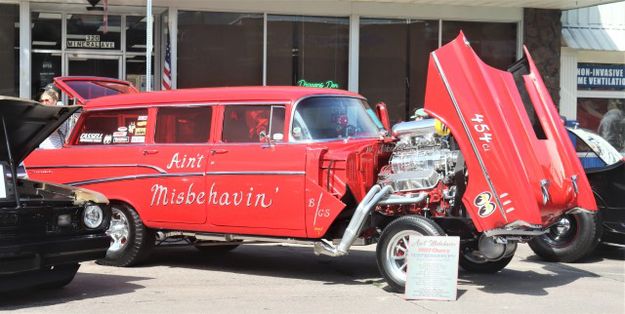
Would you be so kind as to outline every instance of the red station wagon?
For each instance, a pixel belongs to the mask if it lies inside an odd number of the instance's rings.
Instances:
[[[35,151],[26,161],[29,177],[92,189],[104,193],[111,201],[114,216],[108,233],[114,238],[106,258],[100,263],[121,266],[133,265],[145,258],[157,239],[186,238],[205,251],[226,251],[246,242],[290,242],[314,244],[316,254],[339,256],[347,254],[352,243],[376,243],[379,269],[393,289],[402,290],[406,279],[406,252],[409,235],[452,235],[461,236],[461,266],[470,271],[497,272],[511,261],[517,245],[543,233],[564,214],[589,215],[597,209],[592,192],[558,115],[529,54],[506,71],[497,70],[481,62],[462,36],[431,54],[425,109],[434,118],[401,123],[390,128],[384,105],[372,109],[361,95],[339,90],[292,87],[249,87],[213,88],[128,94],[90,99],[57,80],[60,86],[84,103],[83,112],[63,149]],[[90,88],[81,93],[103,93]]]

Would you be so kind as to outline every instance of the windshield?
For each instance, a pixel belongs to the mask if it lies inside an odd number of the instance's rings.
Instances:
[[[325,140],[370,137],[378,137],[380,130],[376,125],[367,112],[371,110],[366,102],[361,99],[345,97],[312,97],[301,101],[297,106],[293,118],[291,133],[292,138],[297,141],[306,140]]]
[[[578,156],[582,161],[584,168],[599,168],[605,166],[613,165],[623,159],[623,157],[615,148],[599,135],[589,130],[577,128],[575,129],[570,128],[569,130],[574,136],[574,143]]]

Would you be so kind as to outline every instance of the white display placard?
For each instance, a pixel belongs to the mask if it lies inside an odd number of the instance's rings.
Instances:
[[[0,178],[0,198],[6,198],[6,183],[4,175],[4,166],[2,165],[0,165],[0,173],[2,176],[2,178]]]
[[[405,291],[405,299],[453,300],[457,299],[457,287],[459,252],[459,244],[460,238],[456,236],[423,236],[411,235],[409,241],[409,247],[407,253],[407,279]]]

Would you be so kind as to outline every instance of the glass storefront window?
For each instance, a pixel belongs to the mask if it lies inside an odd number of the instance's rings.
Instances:
[[[0,69],[2,69],[2,75],[0,75],[0,95],[14,96],[18,96],[19,92],[19,6],[12,4],[0,4]]]
[[[32,49],[61,50],[62,42],[62,15],[58,13],[34,12],[31,14],[32,32]]]
[[[384,101],[387,105],[392,123],[407,120],[417,108],[423,107],[429,53],[438,47],[438,21],[429,21],[394,19],[369,19],[363,18],[360,25],[359,78],[359,91],[373,104]]]
[[[68,57],[68,73],[73,76],[98,76],[119,79],[119,68],[120,58],[118,57],[91,56],[87,55],[80,55],[78,56],[72,56]]]
[[[241,13],[223,13],[179,11],[178,18],[178,53],[177,66],[178,71],[177,88],[250,85],[262,85],[263,43],[263,14]]]
[[[54,77],[61,76],[61,52],[57,52],[53,53],[32,53],[32,66],[31,70],[32,80],[32,95],[33,99],[39,99],[39,96],[46,86],[52,82]]]
[[[267,85],[295,85],[347,89],[348,67],[349,26],[349,19],[340,17],[320,17],[269,15],[267,22]]]
[[[74,14],[66,14],[67,24],[67,34],[66,45],[67,49],[87,49],[121,50],[120,42],[121,42],[121,16],[109,15],[107,18],[108,22],[104,24],[104,16],[100,15]]]
[[[465,36],[469,39],[471,46],[484,62],[491,66],[502,69],[505,69],[516,61],[517,41],[517,23],[511,23],[470,22],[451,21],[443,21],[442,28],[442,43],[444,44],[452,40],[457,37],[460,31],[464,32]]]
[[[145,55],[126,55],[126,76],[125,80],[131,82],[135,87],[141,91],[145,91],[146,81],[146,59]],[[152,69],[154,69],[154,60],[152,57]]]
[[[614,147],[621,152],[625,152],[625,99],[580,98],[578,98],[578,106],[577,119],[580,127],[591,130],[596,132],[609,142]]]
[[[126,16],[126,51],[133,52],[146,52],[146,16]]]

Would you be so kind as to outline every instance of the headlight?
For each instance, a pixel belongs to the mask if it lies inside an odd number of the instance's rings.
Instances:
[[[93,204],[86,205],[82,215],[84,224],[87,228],[94,229],[100,227],[103,221],[104,216],[102,208],[100,206]]]

